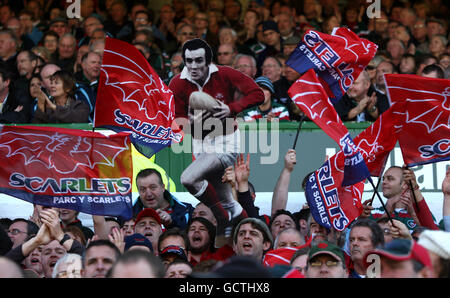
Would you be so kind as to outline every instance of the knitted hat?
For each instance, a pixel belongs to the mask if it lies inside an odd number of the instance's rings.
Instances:
[[[133,246],[141,246],[148,247],[153,254],[153,248],[151,242],[143,235],[139,233],[135,233],[137,234],[130,235],[125,237],[124,242],[125,242],[125,246],[124,250],[126,251]]]
[[[261,76],[257,78],[256,77],[255,82],[261,87],[263,87],[267,89],[273,94],[275,93],[273,85],[269,78],[268,78],[264,76]]]
[[[275,21],[269,20],[261,22],[263,26],[262,31],[264,32],[268,30],[272,30],[277,32],[280,33],[279,30],[278,25]]]
[[[420,234],[419,238],[418,243],[424,247],[428,250],[436,254],[445,259],[450,259],[450,233],[442,231],[434,230],[426,230]]]
[[[233,242],[236,243],[237,241],[237,237],[240,227],[244,224],[250,223],[253,226],[260,231],[263,235],[264,241],[270,241],[272,247],[273,241],[273,237],[267,225],[261,220],[257,218],[252,218],[248,217],[240,221],[236,227],[234,231],[233,238]]]

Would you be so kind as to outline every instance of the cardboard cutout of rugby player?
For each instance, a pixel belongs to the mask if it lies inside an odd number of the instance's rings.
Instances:
[[[175,100],[176,119],[184,118],[190,121],[182,128],[186,131],[188,125],[192,136],[192,144],[194,160],[184,171],[181,176],[181,182],[191,194],[211,209],[218,222],[216,240],[216,246],[219,247],[226,243],[231,233],[232,224],[247,216],[246,212],[233,197],[230,185],[221,181],[225,168],[234,164],[240,151],[239,142],[240,138],[239,131],[235,116],[244,109],[261,104],[264,100],[263,92],[253,79],[230,67],[215,65],[212,61],[213,56],[211,48],[204,40],[196,38],[185,42],[182,48],[182,55],[185,66],[180,74],[174,77],[168,86],[173,92]]]

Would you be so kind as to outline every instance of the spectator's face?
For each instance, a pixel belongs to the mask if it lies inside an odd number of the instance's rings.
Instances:
[[[0,58],[9,58],[9,56],[13,54],[15,50],[15,44],[13,40],[10,36],[9,34],[0,34]]]
[[[26,222],[22,221],[18,221],[12,224],[11,224],[9,228],[8,235],[13,243],[12,249],[13,248],[14,248],[25,242],[25,241],[28,236],[27,232],[27,228],[28,224]]]
[[[305,0],[304,3],[303,7],[303,11],[306,16],[313,14],[315,14],[316,10],[316,1],[314,0]]]
[[[88,75],[86,76],[89,78],[93,78],[97,79],[100,75],[101,67],[101,59],[99,55],[93,54],[89,54],[87,58],[82,62],[82,66],[84,73]]]
[[[383,15],[381,15],[381,17],[375,19],[375,32],[376,32],[380,34],[384,34],[386,31],[388,27],[388,23],[389,23],[387,16]]]
[[[354,82],[348,90],[348,96],[353,99],[357,100],[361,100],[367,93],[370,87],[370,82],[366,81],[366,79],[362,76],[364,75],[360,75]]]
[[[50,83],[50,95],[56,98],[57,97],[65,96],[67,93],[64,87],[63,81],[58,77],[53,77],[55,78],[51,78]]]
[[[103,29],[103,25],[101,23],[97,18],[91,17],[87,19],[86,20],[84,24],[84,31],[87,36],[92,37],[92,33],[97,29]]]
[[[219,43],[222,44],[234,44],[236,39],[233,35],[232,30],[228,28],[220,31],[219,36]]]
[[[127,13],[125,8],[120,4],[113,4],[110,11],[111,19],[116,23],[121,23],[126,16]]]
[[[291,267],[295,268],[296,269],[301,273],[304,275],[306,274],[306,270],[307,264],[308,255],[306,254],[305,254],[298,257],[292,262]]]
[[[45,37],[44,40],[43,44],[46,49],[51,53],[53,53],[57,50],[58,46],[58,40],[56,36],[49,35]]]
[[[388,23],[387,31],[388,33],[388,37],[390,38],[394,38],[395,36],[395,30],[398,26],[398,23],[394,21],[392,21]]]
[[[326,254],[320,254],[309,261],[306,273],[306,278],[343,278],[347,277],[347,273],[345,268],[343,266],[342,261],[338,260],[331,256]]]
[[[165,248],[171,245],[177,246],[183,249],[184,251],[186,248],[186,244],[183,237],[178,235],[173,235],[167,237],[160,242],[160,251],[161,251]]]
[[[318,243],[322,241],[327,241],[328,234],[326,229],[322,226],[317,223],[311,215],[311,220],[309,230],[309,235],[314,238],[313,239],[314,243]]]
[[[402,58],[399,66],[400,68],[400,73],[405,74],[414,74],[415,72],[415,62],[414,58],[410,57],[405,57],[407,58]]]
[[[278,14],[278,18],[277,22],[279,30],[282,36],[286,36],[290,34],[292,32],[294,24],[293,23],[288,15],[284,14],[280,14],[279,16]]]
[[[146,13],[137,13],[133,23],[135,28],[138,29],[141,27],[145,27],[149,25],[149,21],[148,17]]]
[[[280,65],[279,64],[275,59],[275,58],[270,57],[266,59],[265,60],[262,66],[262,75],[267,77],[273,82],[274,82],[280,79],[282,70]]]
[[[149,264],[143,260],[138,260],[140,261],[130,263],[126,263],[120,262],[116,265],[112,274],[112,278],[156,278],[156,276]]]
[[[413,26],[412,31],[412,33],[413,37],[419,41],[423,41],[426,38],[427,32],[426,26],[424,21],[420,20],[418,20],[418,22],[417,20]]]
[[[50,88],[50,77],[57,71],[61,69],[57,66],[55,65],[48,65],[43,68],[40,74],[42,79],[42,86],[47,90],[51,89]]]
[[[152,217],[143,217],[135,226],[135,233],[139,233],[147,237],[152,244],[154,251],[157,251],[158,247],[158,241],[160,234],[161,236],[162,230],[161,225]]]
[[[263,35],[264,43],[268,45],[269,46],[276,46],[280,41],[280,34],[277,32],[273,30],[265,30],[263,33]]]
[[[448,55],[443,56],[440,60],[439,63],[439,65],[440,65],[445,69],[450,66],[450,56]]]
[[[83,3],[80,8],[80,15],[84,18],[88,17],[89,16],[93,13],[95,9],[94,2],[93,0],[84,0]]]
[[[290,216],[289,216],[285,214],[281,214],[276,217],[273,222],[271,226],[271,229],[272,235],[274,239],[278,236],[279,232],[287,228],[295,228],[295,223]]]
[[[270,248],[270,242],[264,240],[263,234],[257,229],[253,227],[251,223],[242,224],[237,232],[237,236],[236,241],[233,245],[233,249],[237,255],[253,257],[258,259],[262,256],[264,251]]]
[[[401,193],[402,191],[402,180],[403,182],[402,176],[403,174],[401,169],[397,168],[392,168],[387,170],[383,176],[382,185],[382,190],[384,197],[388,198],[388,199],[392,197]]]
[[[53,240],[48,244],[44,246],[42,251],[41,260],[42,265],[44,274],[46,278],[51,278],[53,270],[57,261],[67,253],[66,249],[61,245],[59,244],[57,240]]]
[[[392,66],[388,63],[385,62],[381,62],[377,67],[376,83],[380,86],[384,86],[384,74],[392,74],[393,72]]]
[[[413,264],[411,260],[401,261],[394,261],[381,256],[381,270],[380,274],[381,278],[415,278],[419,276],[415,273]]]
[[[304,241],[299,233],[296,233],[292,231],[288,231],[290,232],[285,232],[280,234],[275,249],[287,247],[295,247],[304,244]]]
[[[31,63],[33,62],[29,59],[29,54],[26,52],[21,52],[17,57],[17,68],[20,75],[21,76],[31,75],[35,63]]]
[[[133,219],[132,219],[125,222],[122,227],[122,232],[124,233],[124,237],[129,236],[133,234],[134,234],[134,223],[135,223]]]
[[[353,261],[361,261],[369,250],[373,249],[374,247],[371,240],[372,233],[369,227],[358,227],[360,226],[352,228],[349,239],[350,245],[350,256]]]
[[[237,60],[235,68],[236,69],[241,72],[253,78],[256,74],[256,66],[253,66],[252,61],[247,57],[242,57]]]
[[[160,12],[160,19],[162,23],[167,22],[173,22],[173,20],[175,17],[175,13],[173,9],[172,9],[170,5],[163,5]]]
[[[185,53],[185,64],[190,75],[193,80],[197,82],[204,82],[208,74],[208,66],[206,63],[206,53],[204,48],[200,48],[193,51],[187,49]]]
[[[69,209],[59,209],[59,215],[60,219],[63,223],[68,224],[74,221],[76,221],[75,220],[77,216],[77,211]]]
[[[380,223],[378,223],[378,224],[382,230],[384,235],[384,242],[387,243],[393,240],[392,234],[390,232],[390,227],[388,223],[384,222]]]
[[[202,30],[207,28],[208,26],[208,17],[206,13],[201,12],[197,12],[195,16],[194,23],[194,27],[195,25],[196,29]]]
[[[190,250],[194,252],[195,253],[200,253],[205,251],[208,250],[210,241],[211,240],[209,236],[208,229],[201,222],[197,221],[194,221],[189,227],[187,233],[187,235],[189,243]]]
[[[229,19],[234,20],[239,18],[240,16],[240,8],[239,4],[234,1],[230,1],[226,3],[224,9],[224,15]]]
[[[164,199],[164,195],[165,185],[160,181],[159,177],[155,174],[151,174],[151,175],[137,179],[137,186],[141,202],[142,202],[145,208],[151,208],[155,209],[161,208]]]
[[[165,278],[185,278],[190,274],[192,273],[192,269],[189,265],[182,263],[177,263],[169,266],[166,271]]]
[[[59,46],[59,54],[61,59],[65,59],[73,57],[75,53],[76,47],[76,43],[74,39],[68,37],[64,37],[60,39]]]
[[[300,76],[300,74],[292,68],[291,67],[286,65],[286,67],[284,69],[284,75],[289,82],[293,82],[297,80]]]
[[[429,43],[429,47],[430,53],[437,57],[444,53],[446,46],[443,42],[441,38],[438,36],[433,36],[430,41]]]
[[[399,40],[406,44],[408,43],[410,39],[410,35],[409,34],[403,26],[398,26],[394,31],[394,37]]]
[[[39,274],[43,273],[43,269],[41,261],[42,250],[44,246],[42,245],[34,249],[24,261],[25,268],[27,269],[31,269],[33,270]]]
[[[429,39],[433,38],[431,37],[437,34],[443,34],[444,32],[443,28],[439,23],[435,22],[429,22],[426,26],[427,31],[427,35]]]
[[[194,210],[192,216],[192,218],[198,217],[202,217],[208,220],[215,225],[216,224],[216,220],[215,217],[210,208],[208,208],[205,204],[201,203],[199,203]]]
[[[249,28],[256,28],[257,25],[259,21],[257,15],[252,11],[247,11],[244,17],[243,24],[244,22],[244,27],[248,29]]]
[[[196,37],[196,34],[193,29],[189,26],[183,26],[181,29],[179,34],[178,35],[178,40],[181,45],[182,45],[187,41],[192,39]]]
[[[2,24],[6,24],[7,20],[11,18],[13,16],[12,13],[11,8],[10,10],[9,6],[5,5],[0,8],[0,23]]]
[[[104,278],[108,272],[115,262],[116,258],[115,251],[111,248],[107,246],[94,246],[89,249],[86,253],[84,264],[84,278]]]
[[[61,37],[66,33],[68,32],[68,26],[63,22],[56,22],[50,26],[49,30],[53,31],[57,33],[59,37]]]
[[[217,56],[218,54],[218,64],[220,65],[224,65],[231,66],[233,61],[234,55],[233,49],[231,45],[227,44],[223,44],[219,46]]]
[[[23,14],[19,16],[19,20],[22,28],[32,28],[33,25],[32,16],[27,14]]]
[[[40,93],[39,91],[41,87],[41,81],[39,80],[40,79],[35,77],[31,79],[30,84],[30,96],[31,94],[32,98],[36,98],[39,94]]]

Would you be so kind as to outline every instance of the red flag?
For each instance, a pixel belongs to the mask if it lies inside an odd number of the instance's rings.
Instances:
[[[339,145],[345,156],[346,160],[345,176],[342,182],[344,186],[351,185],[363,180],[369,176],[368,170],[363,158],[357,149],[348,131],[333,106],[314,71],[311,69],[302,76],[289,88],[288,93],[297,106],[305,113],[305,115],[313,121]]]
[[[354,142],[360,152],[361,152],[363,157],[370,172],[371,176],[379,177],[382,173],[389,154],[395,146],[397,142],[397,134],[401,127],[398,123],[398,109],[399,105],[393,105],[388,110],[381,114],[375,122],[354,138]]]
[[[4,193],[35,204],[75,210],[90,214],[108,215],[128,218],[132,217],[132,200],[131,193],[132,165],[130,145],[128,132],[106,136],[100,133],[74,129],[24,126],[2,126],[0,133],[0,156],[2,163],[0,170],[0,192]]]
[[[402,123],[402,128],[398,138],[404,161],[408,166],[412,166],[431,163],[446,160],[450,160],[450,80],[446,79],[442,79],[426,78],[414,75],[385,75],[387,91],[391,103],[396,103],[400,105],[402,111],[396,115]]]
[[[318,74],[329,96],[333,102],[340,100],[350,87],[374,56],[377,50],[377,45],[365,39],[362,39],[348,28],[343,27],[333,30],[331,35],[311,30],[307,31],[302,40],[286,62],[286,64],[300,73],[304,73],[310,69],[314,69]]]
[[[132,142],[143,155],[150,157],[155,153],[174,142],[180,142],[183,136],[181,131],[174,121],[175,109],[173,94],[156,73],[145,58],[134,46],[122,41],[106,37],[106,41],[95,108],[94,127],[106,127],[116,131],[131,131]]]

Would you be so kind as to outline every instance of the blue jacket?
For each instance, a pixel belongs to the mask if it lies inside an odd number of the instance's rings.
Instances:
[[[173,213],[170,213],[172,220],[172,225],[165,227],[168,228],[177,227],[183,230],[185,229],[194,209],[192,205],[188,203],[182,202],[177,199],[166,190],[164,193],[164,197],[169,203]],[[135,203],[133,206],[133,216],[136,217],[140,211],[142,211],[144,207],[139,196]]]

